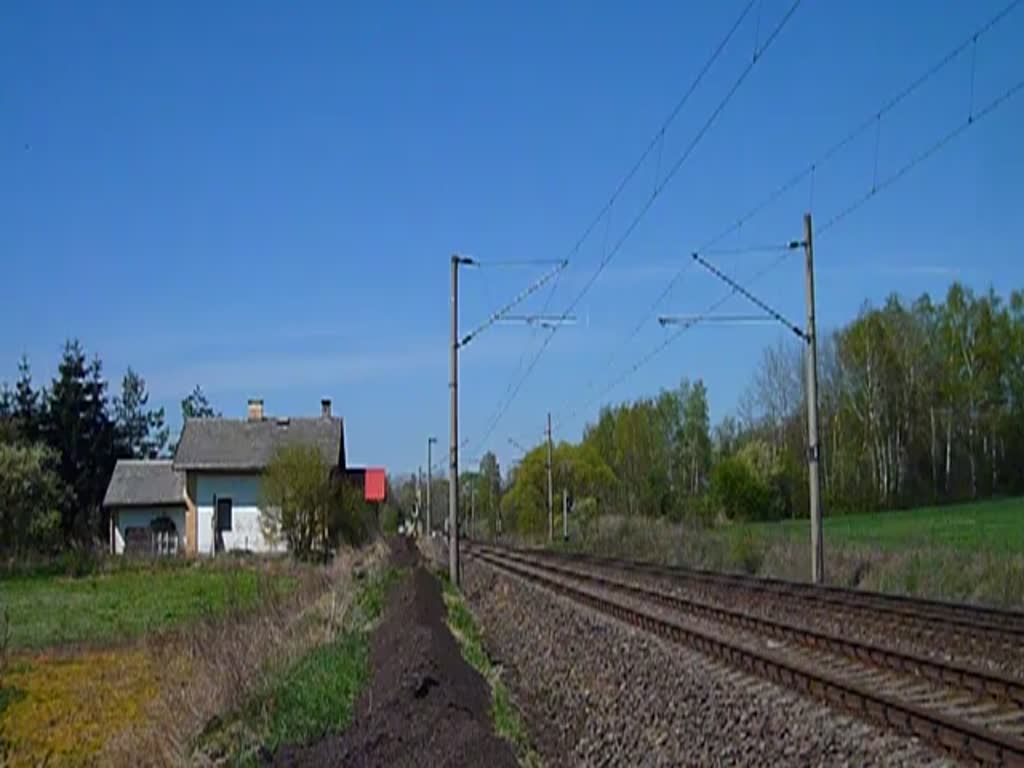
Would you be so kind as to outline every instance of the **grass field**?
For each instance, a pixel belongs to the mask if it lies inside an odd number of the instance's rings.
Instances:
[[[869,545],[887,549],[905,549],[911,547],[934,547],[976,551],[991,554],[1024,552],[1024,497],[964,504],[865,514],[826,516],[824,526],[826,539],[842,544]],[[805,520],[790,520],[776,523],[762,523],[751,526],[765,533],[776,533],[800,539],[809,537],[809,523]]]
[[[924,507],[911,510],[827,516],[824,523],[826,581],[837,585],[941,599],[984,603],[1024,610],[1024,497],[938,507]],[[662,519],[602,516],[586,531],[578,531],[567,547],[609,555],[805,581],[810,573],[809,522],[805,520],[756,523],[728,523],[708,528],[672,524]]]
[[[191,706],[205,706],[206,699],[188,697],[197,683],[236,691],[245,687],[247,676],[280,653],[293,636],[283,623],[316,599],[325,577],[319,570],[287,561],[225,558],[217,561],[136,562],[119,560],[97,562],[90,575],[74,578],[48,566],[21,569],[0,579],[0,766],[113,764],[104,751],[126,733],[146,732],[150,709],[169,691],[184,698],[184,704],[174,713],[187,720]],[[216,669],[226,677],[223,685],[211,680],[204,653],[216,659]],[[162,716],[160,731],[180,725]],[[9,630],[8,642],[3,642],[5,616]],[[135,758],[118,764],[139,764]]]
[[[80,642],[98,643],[127,639],[168,628],[204,615],[218,615],[230,606],[249,607],[257,600],[260,575],[254,569],[195,566],[191,567],[120,569],[110,573],[79,578],[50,575],[15,576],[0,580],[0,611],[6,610],[10,628],[11,649],[29,649]]]

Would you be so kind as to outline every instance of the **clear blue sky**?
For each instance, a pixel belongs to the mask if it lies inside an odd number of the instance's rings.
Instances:
[[[6,3],[0,28],[0,378],[13,382],[20,353],[29,354],[38,381],[51,378],[64,338],[74,336],[102,358],[114,386],[128,364],[140,372],[177,429],[180,399],[198,383],[226,415],[242,416],[248,396],[262,396],[271,414],[315,415],[322,395],[345,417],[350,459],[406,472],[423,462],[428,432],[447,444],[448,258],[456,250],[484,260],[563,257],[639,154],[745,4],[730,2],[597,3]],[[470,459],[493,447],[504,465],[514,454],[507,438],[536,442],[551,409],[562,437],[578,438],[583,420],[565,421],[593,380],[597,392],[666,334],[651,317],[625,350],[610,358],[690,252],[831,145],[1006,3],[1002,2],[806,0],[578,308],[579,324],[559,332],[485,447],[476,444],[525,351],[528,360],[541,338],[525,327],[497,326],[463,350],[461,427]],[[1024,96],[1020,94],[817,241],[819,323],[827,331],[891,292],[941,295],[952,278],[1003,293],[1024,284]],[[877,179],[885,178],[968,115],[973,58],[976,108],[1024,77],[1024,6],[880,123]],[[775,328],[707,328],[692,330],[608,395],[613,401],[653,393],[685,376],[707,381],[715,420],[733,410],[762,348],[781,336]],[[870,188],[875,171],[875,131],[869,131],[815,175],[814,192],[803,182],[721,244],[723,249],[798,238],[806,208],[822,223]],[[791,2],[760,0],[664,139],[661,172],[680,154]],[[658,157],[652,157],[561,278],[548,307],[561,311],[594,271],[606,236],[612,243],[653,187]],[[467,329],[540,274],[536,269],[464,273],[461,323]],[[803,315],[802,268],[795,256],[755,284],[759,292],[796,320]],[[711,277],[688,271],[663,309],[696,313],[722,293]],[[720,266],[743,278],[763,268],[771,255],[718,257]],[[541,292],[523,310],[538,312],[549,294]],[[737,298],[722,311],[747,311]]]

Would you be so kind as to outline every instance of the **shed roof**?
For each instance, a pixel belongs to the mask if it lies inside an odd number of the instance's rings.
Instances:
[[[119,459],[116,464],[104,498],[103,506],[148,506],[185,504],[184,483],[184,475],[175,470],[170,460],[141,460]]]
[[[247,419],[203,418],[186,420],[174,459],[174,468],[179,470],[244,471],[258,471],[265,468],[278,450],[283,446],[304,444],[316,446],[328,467],[344,466],[344,436],[342,419],[334,417],[280,419],[279,418]]]

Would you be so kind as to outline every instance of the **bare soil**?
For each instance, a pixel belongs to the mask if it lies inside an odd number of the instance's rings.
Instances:
[[[284,766],[480,766],[495,768],[518,765],[512,747],[492,731],[490,685],[462,658],[459,646],[446,625],[446,610],[439,581],[425,568],[411,543],[402,538],[394,544],[393,565],[412,569],[390,593],[382,620],[371,636],[371,680],[358,701],[355,718],[348,731],[308,746],[282,748],[273,764]]]

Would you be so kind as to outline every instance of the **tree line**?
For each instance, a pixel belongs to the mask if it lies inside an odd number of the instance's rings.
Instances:
[[[90,545],[107,540],[108,519],[101,506],[116,461],[121,458],[151,459],[170,454],[170,438],[163,408],[151,408],[144,379],[129,366],[121,380],[119,391],[111,394],[99,356],[88,357],[78,340],[66,341],[56,373],[48,385],[36,387],[28,358],[23,356],[18,364],[18,377],[13,388],[6,381],[0,387],[0,551],[16,555],[31,551],[49,552],[71,545]],[[198,386],[182,402],[183,416],[212,416],[216,414]]]
[[[925,294],[910,302],[894,294],[879,307],[865,305],[853,321],[819,339],[820,436],[826,513],[887,510],[1024,492],[1024,292],[1014,291],[1005,299],[991,290],[979,295],[955,282],[938,303]],[[597,514],[654,515],[706,523],[728,519],[778,519],[808,515],[805,375],[803,343],[784,340],[766,349],[735,412],[711,427],[705,383],[687,380],[654,396],[603,408],[578,443],[561,442],[552,449],[556,529],[560,529],[562,488],[571,495],[575,519],[583,526]],[[478,472],[465,473],[462,493],[475,495],[479,534],[503,530],[536,535],[547,531],[547,446],[539,443],[502,477],[493,454],[485,454]]]

